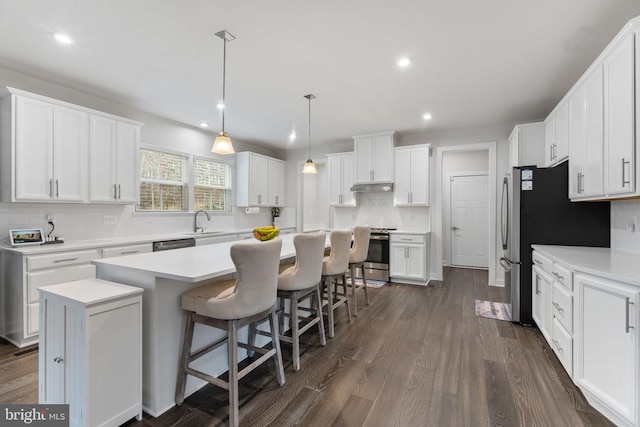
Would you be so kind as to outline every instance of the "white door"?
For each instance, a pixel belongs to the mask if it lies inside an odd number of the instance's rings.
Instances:
[[[453,265],[472,267],[488,268],[489,229],[488,224],[488,180],[487,175],[473,175],[471,176],[456,176],[451,178],[451,196],[450,225],[451,259]]]

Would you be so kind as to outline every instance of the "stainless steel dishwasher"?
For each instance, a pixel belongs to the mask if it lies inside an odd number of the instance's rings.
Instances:
[[[170,250],[195,246],[195,238],[186,238],[184,239],[178,239],[161,241],[153,242],[153,252],[160,251]]]

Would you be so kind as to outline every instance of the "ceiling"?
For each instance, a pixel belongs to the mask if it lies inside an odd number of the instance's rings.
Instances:
[[[222,97],[222,69],[223,41],[213,35],[224,28],[237,38],[227,45],[227,83],[225,128],[231,137],[284,149],[307,147],[308,101],[302,96],[312,92],[312,144],[348,140],[352,135],[393,129],[403,134],[543,119],[628,20],[640,14],[640,0],[359,0],[225,0],[19,0],[0,0],[0,66],[81,90],[193,126],[209,121],[212,133],[220,130],[220,112],[215,106]],[[55,32],[65,32],[76,41],[68,47],[57,43],[51,35]],[[401,70],[395,62],[403,55],[412,58],[412,65]],[[294,129],[299,137],[290,143],[289,134]],[[424,112],[432,113],[431,121],[421,119]]]

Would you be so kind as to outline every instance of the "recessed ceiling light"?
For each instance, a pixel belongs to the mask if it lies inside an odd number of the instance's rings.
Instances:
[[[296,134],[295,129],[294,132],[293,130],[289,136],[289,141],[292,142],[297,138]]]
[[[225,106],[223,102],[219,102],[217,105],[217,108],[222,110],[223,108],[224,110]]]
[[[411,65],[411,59],[407,57],[403,57],[398,60],[397,65],[402,68],[405,68]]]
[[[210,123],[205,122],[201,122],[200,125],[203,128],[208,128],[209,124]]]
[[[73,40],[67,35],[62,33],[54,33],[53,35],[56,40],[62,44],[64,44],[68,45],[73,44]]]
[[[429,113],[424,113],[422,117],[424,121],[425,120],[430,120],[432,117],[433,116]]]

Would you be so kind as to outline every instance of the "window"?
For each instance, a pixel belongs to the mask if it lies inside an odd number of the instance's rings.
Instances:
[[[140,148],[140,200],[136,211],[195,211],[199,210],[216,211],[231,211],[231,169],[230,165],[218,162],[210,158],[195,157],[187,154],[174,153],[148,148]]]
[[[229,165],[202,158],[194,158],[194,210],[221,211],[226,211],[230,209],[231,177],[231,173]]]

